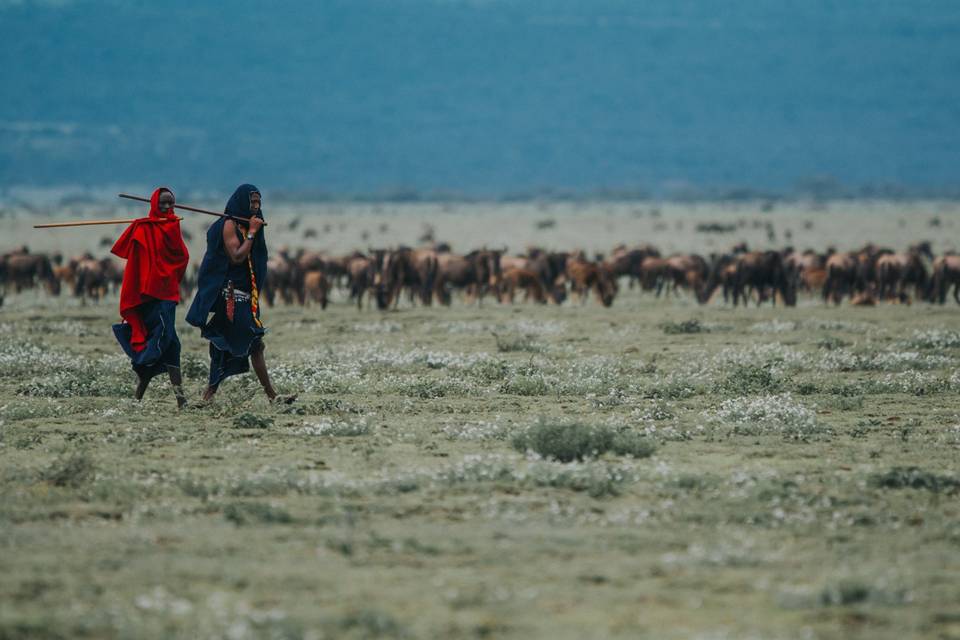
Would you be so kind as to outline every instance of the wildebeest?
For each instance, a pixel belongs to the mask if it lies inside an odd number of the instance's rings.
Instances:
[[[377,290],[374,283],[378,275],[376,262],[372,259],[359,252],[355,253],[347,258],[346,263],[350,300],[356,300],[358,309],[362,309],[364,295],[369,292],[371,299],[377,301]]]
[[[445,305],[451,304],[451,293],[454,288],[464,291],[468,301],[476,300],[481,306],[485,292],[492,290],[497,291],[501,271],[500,260],[500,252],[483,249],[473,251],[464,256],[448,253],[439,255],[434,290],[439,302]]]
[[[927,288],[928,274],[919,253],[911,252],[906,253],[884,254],[877,258],[875,267],[878,296],[880,300],[902,300],[907,286],[913,285],[916,297],[921,298],[925,293]]]
[[[501,302],[513,303],[517,289],[524,290],[524,301],[532,297],[536,303],[545,304],[547,299],[541,280],[537,274],[529,269],[512,268],[502,272],[500,284],[499,298]]]
[[[930,301],[945,304],[947,294],[951,286],[953,286],[953,296],[957,303],[960,304],[960,255],[944,255],[935,259],[933,265],[930,290]]]
[[[852,295],[857,288],[858,270],[858,262],[857,255],[851,252],[845,252],[831,254],[825,262],[826,276],[822,291],[822,297],[825,302],[832,300],[836,304],[840,304],[844,295]]]
[[[761,305],[768,298],[775,307],[778,292],[786,305],[791,306],[796,305],[796,292],[785,265],[781,254],[776,251],[755,251],[740,256],[737,262],[736,277],[733,290],[733,299],[735,307],[742,296],[747,305],[745,291],[748,286],[753,288],[758,294],[757,306]]]
[[[53,264],[50,258],[44,254],[35,254],[19,250],[4,255],[0,261],[0,274],[3,280],[4,288],[12,286],[15,292],[19,293],[26,289],[32,289],[38,286],[43,286],[50,295],[60,295],[60,282],[54,273]]]
[[[632,289],[636,281],[642,281],[643,275],[642,265],[645,259],[651,257],[660,257],[660,251],[651,245],[644,245],[631,249],[623,245],[619,245],[612,250],[610,257],[606,261],[606,265],[614,277],[628,276],[628,286]]]
[[[321,309],[326,309],[328,302],[328,295],[330,286],[327,278],[323,271],[315,270],[311,270],[304,274],[303,281],[303,289],[306,300],[315,302],[321,305]]]
[[[572,290],[578,297],[581,303],[585,302],[589,291],[593,290],[605,308],[611,306],[617,293],[616,281],[610,270],[603,265],[579,257],[567,261],[566,268],[566,274]]]
[[[302,305],[304,298],[300,265],[289,254],[289,250],[285,247],[281,247],[277,253],[271,255],[267,262],[267,277],[262,289],[262,294],[265,301],[272,307],[275,303],[278,292],[286,305],[291,305],[295,299]]]
[[[396,307],[399,301],[400,294],[404,286],[409,290],[411,303],[416,297],[425,305],[430,305],[433,294],[432,290],[437,269],[437,260],[432,250],[416,250],[406,247],[401,247],[393,251],[384,252],[380,257],[379,281],[374,284],[378,287],[378,304],[382,304],[381,308]]]
[[[96,259],[89,253],[77,259],[75,272],[74,295],[80,298],[85,303],[88,298],[97,301],[110,291],[113,279],[112,258]]]

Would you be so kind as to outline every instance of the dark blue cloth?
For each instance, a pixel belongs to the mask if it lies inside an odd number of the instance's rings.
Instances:
[[[210,342],[209,347],[210,359],[209,386],[217,386],[227,377],[247,372],[249,368],[249,355],[259,348],[265,329],[256,325],[249,300],[235,302],[233,323],[227,319],[225,300],[222,294],[214,304],[213,315],[210,320],[202,329],[201,335]]]
[[[249,265],[245,262],[238,264],[231,264],[225,276],[225,287],[227,282],[232,282],[234,289],[249,293],[251,290],[251,283]]]
[[[152,300],[135,307],[144,321],[148,336],[146,346],[141,352],[134,351],[131,346],[131,326],[126,322],[113,325],[113,332],[121,347],[131,360],[134,371],[143,379],[148,379],[167,371],[168,366],[180,367],[181,344],[175,329],[175,312],[177,304],[173,301],[159,300]]]
[[[223,225],[227,219],[221,218],[207,230],[207,248],[198,273],[198,289],[185,319],[190,325],[201,328],[206,326],[209,313],[213,311],[226,281],[231,262],[223,246]],[[252,193],[261,193],[254,185],[244,184],[237,188],[227,203],[224,213],[242,219],[250,219],[250,197]],[[267,267],[267,249],[265,239],[265,230],[261,228],[254,241],[252,252],[252,259],[258,290],[263,291],[266,283]],[[264,218],[262,209],[258,217]],[[248,270],[247,264],[242,267]]]

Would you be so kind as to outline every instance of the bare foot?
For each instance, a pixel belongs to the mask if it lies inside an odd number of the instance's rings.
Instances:
[[[271,404],[280,404],[289,405],[294,403],[297,398],[297,394],[291,395],[277,395],[270,399]]]

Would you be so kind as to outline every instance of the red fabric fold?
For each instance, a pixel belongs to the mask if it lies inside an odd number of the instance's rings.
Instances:
[[[166,213],[161,213],[158,205],[160,193],[170,189],[158,188],[151,196],[151,208],[148,217],[135,220],[118,239],[111,250],[114,255],[127,260],[120,295],[120,316],[131,325],[131,346],[136,351],[141,351],[146,347],[147,330],[136,308],[150,298],[180,302],[179,285],[189,263],[189,254],[181,234],[180,225],[172,208]]]

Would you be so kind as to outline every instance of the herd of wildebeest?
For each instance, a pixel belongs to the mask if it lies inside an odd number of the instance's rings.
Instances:
[[[930,242],[919,242],[900,252],[870,244],[856,251],[796,251],[792,249],[752,251],[742,242],[721,255],[676,254],[664,257],[654,245],[617,246],[607,255],[588,256],[582,251],[554,251],[530,246],[523,255],[509,255],[505,250],[482,248],[463,254],[454,253],[446,242],[425,248],[374,249],[337,256],[311,250],[282,248],[269,259],[267,280],[262,296],[270,304],[317,304],[326,309],[332,288],[338,288],[360,308],[395,309],[405,293],[411,304],[449,305],[456,292],[468,303],[482,305],[486,296],[500,303],[514,303],[519,293],[524,301],[562,305],[567,298],[583,303],[593,294],[604,307],[612,305],[622,285],[660,295],[688,295],[705,305],[721,293],[726,304],[796,304],[798,295],[821,296],[826,303],[839,304],[845,297],[858,306],[888,302],[908,303],[914,300],[943,304],[952,288],[952,296],[960,305],[960,254],[933,255]],[[113,257],[97,258],[89,253],[68,259],[60,254],[34,253],[24,246],[0,255],[0,303],[4,292],[45,289],[49,295],[60,295],[64,289],[84,301],[96,301],[119,288],[123,275],[123,264]],[[182,282],[182,299],[189,299],[196,285],[196,264]]]

